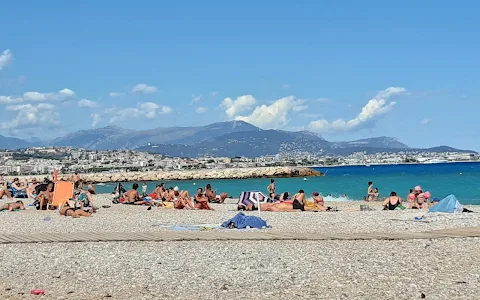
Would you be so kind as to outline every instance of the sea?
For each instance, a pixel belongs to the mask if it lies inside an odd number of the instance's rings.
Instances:
[[[461,162],[457,163],[409,164],[387,165],[314,167],[315,169],[325,174],[326,176],[302,178],[275,178],[277,193],[288,191],[293,194],[302,189],[309,195],[316,190],[323,195],[326,201],[343,201],[356,200],[361,201],[366,194],[368,182],[372,180],[379,191],[381,197],[386,197],[394,190],[400,197],[406,198],[411,188],[420,185],[424,191],[429,191],[433,198],[441,199],[453,193],[462,204],[475,204],[480,205],[480,162]],[[266,188],[270,182],[269,178],[261,179],[236,179],[183,181],[164,181],[167,187],[177,186],[182,190],[188,190],[192,196],[198,187],[204,187],[209,182],[218,193],[226,192],[233,197],[238,197],[242,191],[251,191],[258,190],[267,193]],[[110,183],[96,186],[97,193],[112,193],[115,183]],[[148,192],[152,191],[159,182],[148,182]],[[125,183],[125,188],[129,188],[133,182]]]

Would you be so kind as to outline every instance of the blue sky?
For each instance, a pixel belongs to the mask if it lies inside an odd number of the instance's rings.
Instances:
[[[456,147],[480,150],[480,140],[477,132],[480,89],[480,41],[478,37],[480,3],[473,1],[342,1],[244,1],[236,3],[229,1],[119,1],[52,1],[4,1],[0,14],[0,134],[8,136],[49,138],[80,129],[106,126],[110,124],[136,129],[170,126],[200,125],[233,119],[246,120],[260,127],[293,130],[312,130],[331,140],[345,140],[385,135],[395,137],[411,146],[422,147],[447,144]]]

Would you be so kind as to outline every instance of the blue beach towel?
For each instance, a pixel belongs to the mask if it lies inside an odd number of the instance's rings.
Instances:
[[[266,221],[258,217],[254,216],[246,216],[243,212],[239,212],[236,216],[229,220],[223,223],[221,226],[227,228],[231,228],[231,226],[238,229],[244,229],[248,227],[251,228],[259,228],[259,229],[267,227],[267,225]]]
[[[449,195],[433,206],[429,209],[429,212],[439,212],[448,213],[461,212],[463,211],[463,207],[459,202],[454,195]]]

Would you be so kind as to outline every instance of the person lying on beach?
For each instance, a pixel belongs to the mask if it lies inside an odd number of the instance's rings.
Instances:
[[[383,203],[384,210],[394,210],[399,206],[402,204],[402,200],[399,196],[398,198],[396,191],[392,191],[389,197],[385,199],[385,200]]]
[[[25,210],[25,208],[24,204],[21,200],[17,200],[19,201],[3,204],[0,208],[0,211],[6,211],[10,212],[16,210]]]
[[[139,184],[135,183],[132,185],[132,189],[128,190],[123,196],[124,196],[124,203],[127,204],[135,204],[135,202],[140,200],[140,198],[137,189],[138,189],[138,185]]]
[[[65,216],[70,216],[74,218],[78,218],[82,216],[84,217],[88,217],[92,215],[92,213],[90,212],[86,212],[80,208],[78,208],[70,207],[67,203],[66,205],[62,207],[59,211],[60,215]]]
[[[202,188],[198,188],[195,196],[194,199],[195,205],[194,203],[195,208],[205,210],[213,210],[213,208],[211,208],[209,204],[208,199],[203,193],[203,189]]]
[[[261,211],[282,212],[300,212],[301,210],[293,208],[293,204],[291,204],[283,202],[278,202],[274,203],[266,203],[260,204],[260,209]],[[252,204],[245,207],[246,212],[247,211],[252,211],[259,210],[257,206]]]

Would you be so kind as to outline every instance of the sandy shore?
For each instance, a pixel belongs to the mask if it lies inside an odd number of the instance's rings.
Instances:
[[[31,289],[45,289],[47,299],[99,299],[105,297],[116,299],[286,299],[414,299],[424,292],[427,299],[473,299],[480,291],[480,239],[476,238],[387,241],[206,241],[184,242],[129,242],[26,244],[0,244],[2,256],[0,267],[0,297],[11,299],[36,298],[28,294]],[[169,225],[218,224],[237,214],[235,202],[223,205],[215,205],[215,211],[184,211],[154,208],[150,212],[144,207],[111,204],[111,195],[97,195],[96,206],[108,204],[111,208],[102,208],[91,218],[70,219],[52,211],[37,211],[32,208],[22,212],[0,213],[1,223],[0,234],[11,233],[104,232],[108,231],[133,232],[167,231]],[[418,232],[438,229],[480,226],[480,214],[466,214],[434,215],[415,210],[393,211],[380,211],[379,204],[371,204],[375,211],[357,211],[361,202],[329,202],[328,206],[336,206],[343,211],[314,213],[276,213],[262,212],[261,216],[272,226],[270,232],[353,233],[386,232]],[[414,217],[425,215],[428,223],[414,222]],[[473,211],[480,211],[479,206],[469,206]]]

